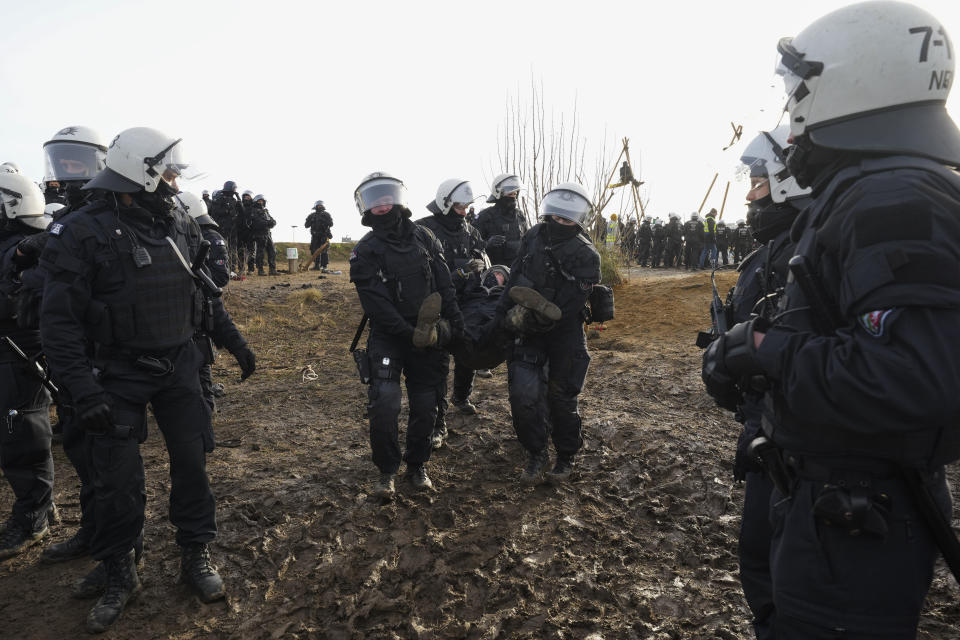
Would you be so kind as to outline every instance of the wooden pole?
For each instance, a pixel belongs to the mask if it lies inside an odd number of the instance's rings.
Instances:
[[[702,212],[702,210],[718,177],[718,173],[715,173],[712,181],[704,197],[698,210],[698,213]]]
[[[723,212],[724,212],[725,204],[728,195],[730,184],[729,180],[726,185],[725,191],[719,215],[718,220],[722,220]]]
[[[631,190],[634,200],[634,212],[637,218],[638,225],[646,213],[643,210],[642,204],[640,201],[638,189],[635,184],[631,183]],[[627,144],[627,140],[625,137],[624,142],[624,153],[632,174],[632,162],[629,154],[629,150]],[[636,176],[634,175],[634,179],[636,180]]]

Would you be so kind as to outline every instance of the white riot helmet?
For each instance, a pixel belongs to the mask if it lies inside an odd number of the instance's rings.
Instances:
[[[491,183],[490,190],[491,192],[487,200],[488,203],[493,203],[505,195],[512,193],[518,192],[525,187],[517,174],[508,173],[504,173],[495,177]]]
[[[0,164],[0,172],[20,174],[21,172],[18,165],[12,162],[8,161]]]
[[[248,190],[243,191],[242,196],[249,196],[249,197],[253,198],[254,194],[255,193],[251,190],[247,189]]]
[[[44,214],[54,217],[59,211],[67,207],[64,204],[57,202],[46,203],[44,210]]]
[[[61,129],[43,145],[45,166],[44,182],[56,181],[60,183],[81,181],[85,182],[91,179],[106,166],[107,147],[106,142],[99,133],[90,127],[80,126],[69,126]]]
[[[776,204],[799,198],[809,197],[811,188],[801,188],[786,168],[787,139],[790,133],[789,125],[784,124],[769,132],[762,132],[748,144],[740,159],[745,173],[749,172],[749,177],[766,177],[769,181],[771,197]]]
[[[209,216],[207,206],[203,199],[197,196],[193,193],[184,191],[177,194],[176,198],[179,202],[180,207],[189,215],[196,220],[199,225],[207,225],[218,226],[216,222]]]
[[[324,207],[324,201],[322,200],[316,200],[313,207],[315,209]]]
[[[17,173],[0,172],[0,205],[2,205],[3,216],[7,219],[15,219],[32,228],[42,230],[46,228],[52,219],[44,213],[46,204],[42,193],[39,187],[24,175]]]
[[[540,219],[549,216],[556,216],[575,222],[583,231],[594,209],[588,193],[582,186],[576,183],[568,182],[559,184],[546,193],[540,205]]]
[[[443,181],[437,189],[436,196],[432,207],[428,204],[428,209],[435,213],[439,212],[442,215],[448,215],[452,209],[454,205],[459,204],[466,207],[473,203],[475,199],[470,181],[454,178]]]
[[[169,189],[176,191],[174,183],[179,176],[189,179],[196,177],[185,157],[181,138],[173,138],[155,129],[146,127],[134,127],[123,131],[115,137],[108,148],[105,168],[85,185],[84,189],[102,189],[122,193],[133,193],[143,190],[149,193],[155,192],[161,183],[165,183]]]
[[[253,197],[254,202],[258,202],[262,201],[264,206],[266,203],[266,199],[264,195],[262,194],[258,194]]]
[[[791,131],[794,137],[806,134],[813,145],[829,149],[917,155],[960,167],[960,133],[945,109],[955,67],[952,44],[940,22],[926,11],[906,3],[890,1],[870,1],[843,7],[818,19],[794,37],[781,39],[777,47],[780,55],[777,73],[784,77]]]
[[[370,211],[373,207],[386,205],[406,207],[406,189],[402,181],[385,172],[375,172],[365,176],[354,192],[355,202],[359,212],[363,215]]]

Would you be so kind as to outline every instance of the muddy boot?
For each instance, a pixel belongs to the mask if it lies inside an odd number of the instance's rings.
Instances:
[[[196,593],[202,602],[208,603],[225,598],[224,584],[215,567],[211,562],[208,545],[201,543],[186,546],[182,548],[180,581],[189,585]]]
[[[71,587],[71,597],[78,599],[90,599],[95,598],[102,594],[106,588],[107,578],[106,564],[100,561],[91,571],[79,579],[75,581]]]
[[[419,309],[417,323],[412,340],[415,347],[419,348],[423,348],[435,345],[438,339],[437,328],[437,323],[440,318],[442,299],[439,292],[433,292],[424,299]]]
[[[263,268],[264,267],[258,267],[257,271],[257,275],[260,276],[265,276],[266,274]]]
[[[475,371],[475,375],[480,378],[486,379],[490,379],[493,375],[490,369],[479,369]]]
[[[392,498],[395,492],[394,477],[393,473],[380,473],[373,492],[374,496],[382,498]]]
[[[424,491],[429,490],[433,488],[433,484],[426,472],[423,464],[412,464],[408,466],[407,474],[408,479],[412,482],[413,486],[419,490]]]
[[[279,274],[276,269],[275,267],[270,267],[268,271],[268,275],[271,276],[278,276]]]
[[[50,563],[54,563],[66,561],[87,556],[89,553],[89,544],[92,537],[92,532],[81,527],[72,537],[64,541],[53,544],[44,549],[41,555],[41,560]]]
[[[509,296],[515,303],[533,311],[544,320],[551,322],[556,322],[560,320],[562,315],[560,308],[555,304],[549,301],[535,290],[527,287],[515,286],[509,290]]]
[[[528,309],[519,305],[509,308],[504,319],[504,326],[509,331],[522,335],[528,332],[533,324],[532,312]]]
[[[0,560],[17,555],[44,538],[50,532],[45,518],[40,527],[34,528],[11,517],[7,521],[6,528],[0,537]]]
[[[548,455],[546,450],[536,452],[528,452],[528,456],[527,461],[521,475],[521,480],[524,484],[531,485],[539,484],[543,478],[543,474],[548,463]]]
[[[570,478],[573,468],[573,456],[562,454],[558,454],[554,467],[548,472],[547,477],[550,482],[558,484],[565,482]]]
[[[458,409],[462,413],[469,415],[476,415],[478,412],[477,407],[465,398],[462,399],[455,397],[451,397],[450,403]]]
[[[119,617],[127,603],[141,590],[141,585],[134,562],[134,550],[126,553],[110,557],[103,562],[106,579],[106,587],[104,593],[88,614],[86,626],[89,633],[99,633],[104,631],[112,625]]]

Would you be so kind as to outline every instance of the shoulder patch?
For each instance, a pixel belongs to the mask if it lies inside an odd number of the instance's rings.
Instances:
[[[50,228],[49,231],[50,234],[57,236],[61,235],[64,228],[61,223],[53,223]]]
[[[895,309],[887,309],[885,310],[877,310],[862,314],[858,318],[858,322],[865,331],[872,336],[878,338],[883,336],[887,319]]]

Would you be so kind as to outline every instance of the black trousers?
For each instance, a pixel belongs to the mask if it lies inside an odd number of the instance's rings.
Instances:
[[[98,561],[130,550],[143,529],[146,494],[143,462],[138,447],[147,437],[146,406],[150,405],[166,444],[169,456],[171,484],[169,518],[177,529],[176,542],[180,545],[210,542],[216,534],[215,502],[206,473],[206,452],[212,448],[209,408],[204,399],[198,373],[205,360],[192,339],[168,355],[174,366],[171,373],[160,377],[142,369],[129,359],[99,359],[95,362],[102,373],[99,380],[111,407],[116,428],[104,434],[85,433],[86,454],[92,478],[95,528],[90,552]]]
[[[532,453],[543,451],[550,437],[558,454],[573,457],[582,446],[581,428],[582,422],[578,410],[578,396],[584,384],[590,360],[586,347],[583,325],[578,322],[567,323],[558,326],[548,332],[525,337],[516,345],[508,358],[508,388],[514,427],[521,444]]]
[[[266,255],[268,267],[272,271],[276,271],[276,251],[271,236],[265,235],[254,237],[253,241],[256,248],[256,255],[255,259],[258,270],[262,270],[264,266],[264,256]]]
[[[54,470],[51,452],[52,431],[49,416],[50,396],[38,379],[32,376],[25,364],[6,353],[0,353],[0,467],[15,496],[12,513],[15,522],[25,529],[38,529],[42,527],[52,503],[52,490],[54,479]]]
[[[772,533],[769,517],[770,501],[773,485],[766,473],[759,471],[746,471],[744,505],[741,523],[738,552],[741,582],[745,598],[753,615],[753,626],[758,640],[772,640],[776,639],[775,615],[770,568],[770,548]]]
[[[776,489],[771,494],[770,518],[773,528],[770,558],[778,640],[861,639],[907,640],[915,638],[919,617],[932,577],[938,550],[895,467],[878,472],[875,461],[859,459],[831,459],[825,474],[802,472],[792,485],[792,497],[785,501]],[[889,529],[882,536],[864,530],[855,536],[829,519],[815,514],[814,504],[827,493],[836,491],[868,496]],[[944,514],[950,517],[951,503],[943,468],[927,478],[927,485]],[[882,497],[883,506],[875,498]]]
[[[311,236],[310,251],[312,256],[314,251],[321,246],[328,240],[325,236],[315,234]],[[329,263],[328,250],[329,252],[329,245],[315,260],[315,267],[322,268],[326,268]]]
[[[402,460],[412,464],[422,464],[429,460],[431,450],[430,439],[436,420],[438,403],[441,399],[445,400],[445,380],[449,366],[449,356],[443,349],[418,349],[408,340],[371,329],[367,344],[367,348],[371,369],[371,381],[368,392],[368,412],[370,423],[370,438],[373,462],[382,473],[397,473]],[[398,422],[401,405],[401,374],[404,378],[408,396],[409,414],[405,440],[407,449],[401,455],[398,433]]]
[[[94,502],[93,498],[94,494],[93,478],[89,463],[85,441],[85,433],[75,412],[71,411],[65,414],[63,408],[60,408],[60,417],[63,424],[63,437],[62,444],[65,454],[75,470],[80,481],[79,500],[81,515],[80,527],[90,535],[95,531]],[[61,398],[64,404],[72,406],[72,401],[61,385]]]

